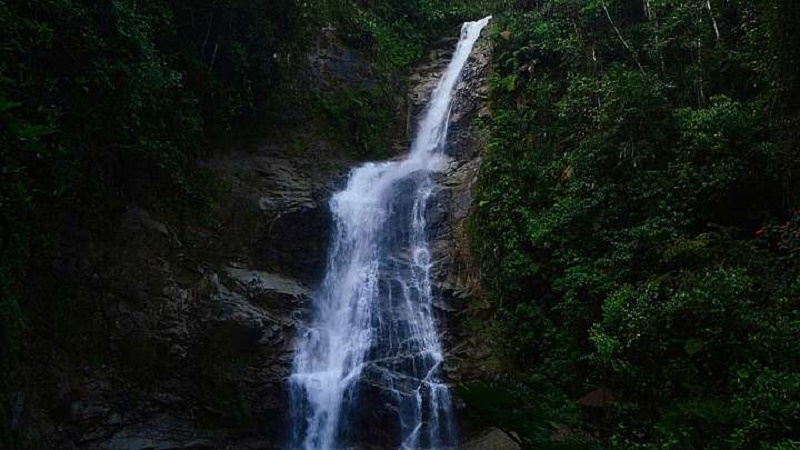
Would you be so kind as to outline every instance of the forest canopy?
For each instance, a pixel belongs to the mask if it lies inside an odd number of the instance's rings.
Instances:
[[[800,333],[800,195],[798,180],[798,67],[800,8],[794,1],[554,0],[518,3],[516,9],[497,15],[493,37],[492,118],[484,123],[490,138],[481,176],[480,207],[473,224],[473,237],[481,262],[482,277],[497,325],[494,331],[505,352],[506,376],[492,384],[516,398],[500,419],[532,449],[556,439],[612,448],[793,448],[800,444],[800,356],[796,341]],[[477,388],[489,416],[500,414]]]

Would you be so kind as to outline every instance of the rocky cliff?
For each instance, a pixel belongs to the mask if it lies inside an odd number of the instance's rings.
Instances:
[[[49,322],[36,325],[41,334],[27,338],[23,361],[14,378],[20,381],[12,402],[12,428],[34,448],[71,449],[194,449],[209,448],[278,449],[285,440],[288,405],[287,384],[296,325],[323,270],[329,230],[327,198],[343,181],[353,161],[332,156],[331,144],[311,126],[269,143],[236,148],[203,164],[221,180],[225,194],[218,200],[216,227],[172,223],[166,215],[128,204],[117,221],[99,229],[78,216],[64,224],[48,256],[35,265],[28,297],[47,306]],[[490,54],[483,42],[472,55],[454,107],[448,149],[451,162],[440,178],[431,217],[438,307],[448,349],[447,374],[454,383],[490,372],[490,351],[461,325],[473,303],[468,301],[475,288],[476,270],[469,258],[465,226],[473,202],[472,191],[480,164],[481,143],[471,121],[488,113],[486,80]],[[403,102],[407,136],[399,136],[394,148],[403,148],[415,122],[447,61],[453,42],[446,41],[410,76],[408,100]],[[353,53],[327,50],[310,59],[318,84],[350,82],[335,68],[356,66],[368,76],[368,66]],[[294,144],[299,139],[307,143],[299,155]]]
[[[30,437],[32,448],[140,449],[193,448],[277,448],[283,437],[287,406],[285,383],[290,364],[296,317],[301,315],[324,262],[328,221],[325,199],[347,168],[346,162],[285,157],[280,146],[261,146],[255,149],[238,151],[206,163],[229,187],[219,206],[222,221],[217,228],[178,227],[137,206],[131,204],[111,231],[99,234],[79,223],[66,226],[54,248],[52,262],[42,262],[38,270],[56,280],[65,297],[58,298],[51,281],[43,280],[31,289],[30,296],[55,299],[64,315],[53,317],[53,334],[34,337],[24,351],[25,364],[19,377],[27,382],[17,395],[23,400],[16,415],[18,431]],[[71,321],[73,329],[61,329]]]
[[[471,253],[468,228],[470,215],[475,207],[474,194],[480,171],[482,157],[486,144],[480,131],[480,120],[488,118],[491,113],[489,98],[489,77],[491,69],[491,43],[485,34],[473,51],[459,85],[452,111],[446,154],[451,158],[446,170],[438,175],[438,187],[434,194],[434,206],[430,212],[433,286],[438,300],[435,306],[439,312],[440,327],[447,352],[444,370],[453,385],[495,377],[495,362],[490,344],[481,333],[482,326],[473,326],[475,322],[490,320],[490,314],[480,288],[480,267]],[[520,447],[500,430],[488,427],[470,417],[463,403],[457,402],[461,419],[460,430],[463,450],[515,450]]]

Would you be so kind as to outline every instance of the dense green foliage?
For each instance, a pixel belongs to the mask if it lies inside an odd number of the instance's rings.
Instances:
[[[800,190],[795,173],[798,167],[798,67],[800,8],[793,1],[547,0],[520,3],[496,19],[494,29],[493,118],[485,125],[491,137],[482,173],[479,211],[473,229],[485,285],[497,319],[497,337],[508,365],[505,386],[523,417],[496,421],[517,432],[528,446],[557,438],[558,422],[570,428],[557,439],[590,438],[609,448],[796,448],[800,443],[800,218]],[[525,427],[548,413],[553,417],[543,436]],[[572,402],[591,392],[609,399],[604,402]]]
[[[297,30],[293,2],[278,2],[268,7],[257,2],[143,2],[121,1],[95,2],[56,0],[51,1],[0,2],[0,168],[0,321],[2,341],[0,368],[5,391],[6,376],[12,366],[19,334],[24,327],[24,275],[30,254],[46,247],[63,214],[107,216],[130,200],[144,201],[169,196],[190,210],[201,206],[203,190],[191,168],[204,133],[221,130],[270,106],[270,90],[279,82],[280,66],[270,57],[274,51],[283,51],[284,34]],[[2,417],[3,428],[9,423]]]

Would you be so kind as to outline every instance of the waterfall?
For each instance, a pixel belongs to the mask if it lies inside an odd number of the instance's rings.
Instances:
[[[401,449],[452,449],[457,445],[449,389],[439,378],[444,356],[433,316],[430,274],[431,262],[426,219],[428,204],[435,186],[431,174],[442,165],[451,105],[456,84],[480,32],[492,17],[478,21],[465,23],[453,57],[431,96],[407,158],[403,160],[364,164],[352,171],[345,189],[335,194],[330,201],[334,227],[326,274],[314,301],[310,319],[298,340],[290,381],[292,428],[290,448],[294,450],[336,450],[354,447],[361,427],[390,427],[384,423],[370,423],[364,416],[390,418],[393,423],[395,445]]]

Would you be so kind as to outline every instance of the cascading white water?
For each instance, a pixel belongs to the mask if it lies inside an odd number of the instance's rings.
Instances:
[[[335,225],[325,278],[314,302],[311,320],[298,342],[290,381],[293,428],[290,448],[298,450],[337,450],[354,446],[353,415],[365,408],[384,408],[397,420],[396,447],[403,449],[431,448],[446,449],[456,445],[449,390],[438,378],[444,356],[433,318],[426,212],[434,186],[431,174],[441,163],[455,86],[477,39],[491,17],[465,23],[453,57],[431,97],[406,160],[366,164],[352,171],[345,189],[335,194],[330,203]]]

